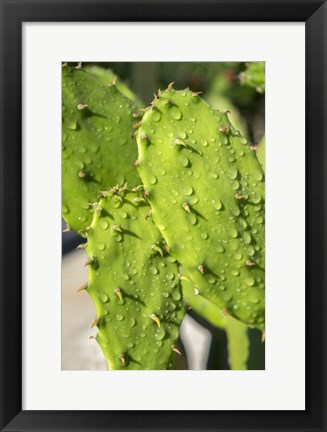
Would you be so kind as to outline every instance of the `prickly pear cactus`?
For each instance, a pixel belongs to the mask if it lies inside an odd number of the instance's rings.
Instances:
[[[174,346],[184,314],[184,309],[177,264],[174,258],[169,255],[165,243],[150,216],[150,207],[146,201],[146,194],[141,186],[129,192],[125,186],[121,188],[117,187],[101,193],[102,197],[94,208],[94,216],[91,226],[86,232],[88,240],[86,250],[88,256],[89,274],[87,290],[96,305],[96,318],[93,325],[98,327],[97,340],[107,360],[109,369],[169,369],[172,365]]]
[[[71,229],[78,231],[90,225],[92,218],[92,208],[91,203],[95,201],[99,190],[114,184],[123,185],[125,181],[136,182],[138,175],[132,165],[137,156],[136,146],[131,137],[134,130],[133,125],[136,121],[132,114],[137,111],[134,103],[121,94],[115,85],[109,86],[104,85],[96,78],[82,69],[64,66],[62,72],[62,113],[63,117],[62,132],[62,211],[63,217]]]
[[[234,317],[251,326],[264,330],[264,174],[254,152],[230,122],[226,113],[214,111],[196,94],[189,90],[175,91],[170,84],[167,89],[155,98],[150,108],[145,112],[137,134],[138,150],[138,169],[148,193],[153,212],[152,216],[171,250],[171,254],[180,262],[190,277],[198,293]]]

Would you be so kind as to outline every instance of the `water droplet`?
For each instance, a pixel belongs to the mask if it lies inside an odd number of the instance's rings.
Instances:
[[[231,179],[233,180],[237,178],[238,172],[236,167],[231,167],[228,172],[228,174],[230,178]]]
[[[231,273],[233,276],[237,276],[241,273],[237,270],[235,269],[231,271]]]
[[[213,206],[216,210],[220,210],[222,207],[222,203],[219,199],[215,199],[217,200],[214,200],[211,202]]]
[[[155,338],[160,341],[161,340],[164,338],[166,333],[164,328],[162,325],[157,331],[155,335]]]
[[[249,286],[253,286],[255,282],[254,278],[253,277],[249,277],[245,279],[245,283]]]
[[[191,195],[193,192],[194,191],[192,187],[190,186],[186,186],[183,188],[183,192],[187,195]]]
[[[184,139],[188,136],[187,135],[184,131],[179,133],[179,138]]]
[[[210,172],[210,177],[216,179],[218,178],[218,174],[213,172],[211,174]]]
[[[153,185],[157,183],[157,179],[154,175],[150,175],[149,178],[149,183]]]
[[[229,233],[232,238],[236,238],[238,236],[238,232],[235,228],[231,228],[229,231]]]
[[[242,254],[238,252],[239,253],[234,254],[234,258],[237,260],[241,260],[243,256]]]
[[[205,147],[209,146],[208,145],[208,141],[207,140],[203,140],[202,142],[202,146]]]
[[[105,293],[99,293],[99,298],[102,303],[107,303],[109,300],[109,298],[107,294]]]
[[[172,296],[175,301],[179,301],[181,298],[181,294],[180,292],[176,290],[176,291],[173,292]]]
[[[245,244],[250,244],[251,242],[251,236],[248,232],[244,232],[243,235],[243,239]]]
[[[195,225],[197,222],[197,216],[193,213],[189,214],[188,215],[188,219],[191,225]]]
[[[154,275],[158,274],[158,269],[156,267],[152,266],[150,268],[151,273]]]
[[[108,229],[109,225],[108,221],[104,219],[100,219],[100,224],[101,228],[105,230]]]
[[[104,243],[98,243],[97,246],[98,249],[102,251],[103,250],[107,247],[106,246]]]
[[[260,300],[259,299],[255,293],[251,293],[249,297],[249,301],[255,304],[258,304]]]
[[[237,207],[236,207],[232,209],[232,214],[235,216],[239,216],[240,214],[240,209]]]
[[[196,202],[197,204],[199,200],[197,196],[193,196],[189,198],[189,203],[192,205],[196,204]]]
[[[208,233],[204,231],[204,232],[201,233],[201,237],[204,239],[207,239],[208,237]]]
[[[182,115],[182,114],[180,110],[177,106],[172,106],[169,111],[170,115],[173,119],[177,120],[181,119]]]
[[[219,245],[216,247],[216,251],[219,253],[223,253],[225,250],[223,246],[221,245]]]
[[[136,320],[133,318],[131,318],[130,321],[130,327],[134,327],[136,324]]]
[[[161,118],[161,113],[159,111],[155,110],[154,110],[152,114],[152,120],[156,122],[158,122]]]
[[[124,316],[121,314],[117,314],[116,316],[116,320],[119,321],[120,321],[124,320]]]
[[[186,156],[182,155],[181,155],[179,159],[181,163],[181,164],[183,167],[187,167],[189,164],[189,160]]]

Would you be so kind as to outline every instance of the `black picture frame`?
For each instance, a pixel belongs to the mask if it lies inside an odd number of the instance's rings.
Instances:
[[[163,1],[57,0],[50,1],[30,0],[1,0],[1,154],[0,158],[1,200],[0,224],[1,228],[0,270],[1,284],[1,306],[0,381],[1,385],[0,418],[0,431],[92,431],[246,431],[327,431],[326,413],[327,409],[326,337],[327,333],[326,272],[326,99],[326,51],[327,11],[326,1],[318,0],[193,0]],[[302,192],[306,197],[306,310],[306,342],[306,411],[145,411],[118,411],[22,411],[22,192],[22,22],[83,22],[126,21],[158,21],[283,22],[305,22],[306,66],[306,190]],[[296,160],[290,162],[290,168]]]

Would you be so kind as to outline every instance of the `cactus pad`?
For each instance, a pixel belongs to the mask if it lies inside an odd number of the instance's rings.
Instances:
[[[98,326],[97,340],[107,360],[109,369],[169,369],[172,364],[174,346],[184,314],[184,309],[177,263],[167,252],[165,243],[149,215],[150,206],[146,203],[146,196],[141,186],[129,192],[125,186],[121,188],[116,187],[101,194],[103,195],[94,209],[94,217],[87,235],[88,240],[86,250],[88,256],[89,274],[87,290],[96,305],[96,318],[94,324]]]
[[[144,115],[137,134],[139,170],[153,210],[152,217],[170,248],[172,254],[185,269],[199,293],[229,314],[251,326],[264,330],[264,174],[256,156],[240,133],[232,126],[226,113],[215,111],[195,93],[189,90],[175,91],[171,85],[157,97]]]
[[[78,231],[88,226],[92,219],[92,210],[91,205],[96,199],[99,191],[114,184],[123,185],[125,181],[136,182],[139,176],[132,165],[137,156],[136,146],[131,137],[134,130],[132,125],[136,122],[132,115],[136,108],[134,103],[121,94],[115,86],[106,86],[95,77],[81,69],[64,66],[62,73],[62,112],[63,116],[62,135],[62,211],[63,217],[71,229]]]

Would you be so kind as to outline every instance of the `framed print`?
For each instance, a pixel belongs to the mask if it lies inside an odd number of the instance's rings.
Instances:
[[[1,430],[218,430],[326,430],[325,277],[326,1],[214,1],[210,2],[72,1],[1,1],[1,114],[2,118],[1,161]]]

